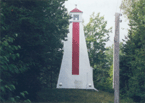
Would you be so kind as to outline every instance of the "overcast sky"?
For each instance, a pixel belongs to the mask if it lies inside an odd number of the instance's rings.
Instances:
[[[113,27],[112,32],[111,34],[110,32],[110,41],[106,43],[106,46],[111,46],[113,43],[114,36],[115,30],[115,16],[114,16],[116,12],[119,13],[121,13],[122,12],[119,7],[121,3],[121,0],[69,0],[65,2],[65,6],[68,10],[68,12],[69,12],[75,8],[75,4],[77,4],[77,8],[82,11],[83,11],[83,16],[82,18],[84,19],[84,23],[87,24],[89,21],[90,16],[94,11],[95,13],[96,14],[100,12],[100,16],[104,16],[104,17],[107,22],[107,28]],[[120,23],[120,40],[121,42],[123,38],[124,40],[124,36],[127,35],[127,31],[128,25],[127,25],[128,23],[126,18],[123,17],[125,16],[121,16],[120,18],[122,21],[122,23]],[[123,27],[124,29],[124,30],[122,29]]]

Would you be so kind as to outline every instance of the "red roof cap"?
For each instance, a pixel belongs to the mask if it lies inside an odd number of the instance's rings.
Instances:
[[[69,12],[83,12],[76,8],[71,11]]]

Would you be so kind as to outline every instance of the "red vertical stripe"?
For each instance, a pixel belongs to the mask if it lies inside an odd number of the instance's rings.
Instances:
[[[72,30],[73,28],[72,33],[72,75],[79,75],[79,22],[73,22],[73,26]]]

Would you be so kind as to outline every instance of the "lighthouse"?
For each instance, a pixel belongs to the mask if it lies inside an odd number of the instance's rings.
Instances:
[[[70,10],[70,14],[72,18],[71,20],[70,18],[69,31],[69,32],[67,36],[67,41],[64,41],[64,52],[62,61],[61,66],[57,83],[57,88],[70,89],[90,89],[97,90],[94,88],[93,77],[93,68],[91,68],[88,55],[86,43],[84,33],[82,22],[82,16],[83,12],[80,10],[76,8],[71,11]]]

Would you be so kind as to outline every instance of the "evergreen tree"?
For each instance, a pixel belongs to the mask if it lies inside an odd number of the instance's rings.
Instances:
[[[130,27],[128,35],[128,40],[127,38],[126,42],[123,47],[123,53],[126,54],[121,57],[120,66],[120,84],[121,94],[125,96],[131,97],[135,102],[145,102],[145,63],[145,16],[144,18],[145,10],[145,4],[144,6],[145,0],[138,0],[136,1],[132,1],[130,6],[131,10],[127,11],[129,9],[123,8],[127,14],[127,16],[129,20],[129,25]]]
[[[23,62],[15,62],[16,59],[20,56],[18,52],[14,52],[22,47],[19,46],[21,45],[13,45],[13,43],[18,36],[18,34],[14,32],[9,32],[11,26],[7,25],[5,17],[6,15],[2,11],[4,8],[6,4],[0,1],[1,5],[1,9],[0,14],[1,18],[0,22],[1,26],[1,30],[0,47],[0,102],[19,102],[21,98],[20,97],[20,96],[24,97],[26,96],[24,95],[29,93],[26,91],[20,91],[19,94],[15,95],[14,91],[16,90],[16,84],[18,83],[17,80],[15,80],[14,76],[19,74],[22,73],[28,69],[24,67],[26,66],[21,66],[24,65]],[[24,101],[26,102],[30,102],[30,100],[28,99]]]
[[[2,19],[3,25],[2,25],[5,29],[6,30],[1,33],[2,38],[6,36],[6,35],[11,37],[15,34],[19,35],[15,39],[10,45],[19,45],[21,48],[13,50],[14,54],[19,53],[20,56],[14,60],[14,64],[20,64],[20,68],[26,68],[20,70],[24,71],[19,74],[15,75],[13,75],[13,77],[17,82],[16,86],[15,84],[16,89],[15,94],[16,95],[22,91],[28,91],[29,95],[28,96],[29,99],[33,101],[36,99],[36,92],[46,85],[47,87],[49,83],[56,81],[55,78],[57,78],[58,70],[59,67],[61,62],[62,53],[62,49],[61,49],[63,45],[61,41],[65,39],[65,37],[68,32],[67,28],[69,23],[68,21],[69,17],[67,13],[67,11],[63,4],[64,4],[65,0],[41,0],[43,1],[35,0],[10,0],[12,1],[6,0],[2,0],[3,5],[2,6],[2,11],[3,15]],[[53,74],[55,74],[54,80],[47,82],[47,78]]]

